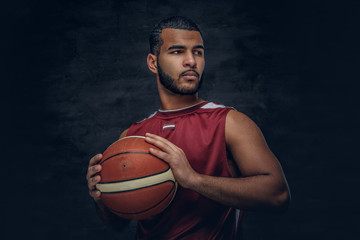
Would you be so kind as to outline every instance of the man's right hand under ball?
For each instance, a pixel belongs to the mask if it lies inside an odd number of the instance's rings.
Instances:
[[[96,189],[96,184],[100,182],[101,181],[101,177],[99,175],[100,170],[101,172],[102,166],[98,163],[102,158],[102,154],[98,154],[96,155],[90,159],[87,173],[86,177],[88,184],[89,192],[90,196],[94,199],[95,202],[99,202],[101,193],[100,191]]]

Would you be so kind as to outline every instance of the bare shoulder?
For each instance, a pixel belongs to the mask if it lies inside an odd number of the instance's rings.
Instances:
[[[234,121],[241,124],[253,122],[248,116],[241,112],[234,110],[230,110],[228,114],[226,119],[227,123],[233,123]]]
[[[248,116],[243,113],[239,112],[235,110],[230,110],[226,118],[225,132],[226,138],[227,140],[231,140],[234,138],[258,137],[262,137],[262,135],[261,131],[254,121],[249,118]]]
[[[269,148],[261,131],[254,121],[244,114],[236,111],[230,111],[226,119],[225,134],[226,144],[239,170],[243,176],[251,176],[259,174],[267,174],[277,172],[280,170],[273,167],[278,165],[276,158]]]

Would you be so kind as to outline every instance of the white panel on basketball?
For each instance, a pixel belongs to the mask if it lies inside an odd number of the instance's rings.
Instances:
[[[100,183],[96,185],[97,189],[104,193],[122,192],[134,190],[148,187],[169,181],[173,181],[175,184],[175,180],[174,177],[170,168],[164,172],[158,174],[145,177],[137,179],[118,182],[106,183]]]

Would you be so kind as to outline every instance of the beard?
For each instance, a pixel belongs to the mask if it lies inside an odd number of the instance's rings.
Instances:
[[[193,88],[189,89],[182,87],[178,86],[176,82],[179,82],[181,75],[186,72],[184,72],[180,74],[178,79],[177,80],[173,78],[165,72],[164,72],[160,66],[159,62],[157,63],[158,69],[159,79],[161,83],[164,87],[170,91],[175,94],[186,95],[191,95],[195,94],[200,90],[203,80],[204,79],[203,74],[197,83]]]

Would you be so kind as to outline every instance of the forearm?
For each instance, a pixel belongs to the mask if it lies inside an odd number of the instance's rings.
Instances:
[[[281,211],[286,209],[290,199],[290,196],[287,184],[280,179],[268,174],[237,178],[215,177],[206,175],[196,174],[193,179],[189,188],[197,192],[206,197],[225,205],[246,210],[264,210]]]
[[[95,205],[97,214],[101,220],[102,220],[109,226],[118,231],[122,231],[123,229],[127,227],[130,222],[130,220],[122,218],[118,216],[113,213],[100,201],[96,202],[95,201]]]
[[[146,140],[162,150],[150,149],[151,153],[169,164],[177,181],[180,186],[196,191],[202,195],[225,205],[242,209],[257,210],[261,209],[274,210],[280,210],[285,209],[289,201],[289,193],[285,178],[282,174],[281,168],[276,159],[267,148],[260,148],[261,151],[245,151],[242,155],[240,151],[233,151],[238,155],[243,156],[238,158],[237,164],[241,173],[246,177],[237,178],[227,177],[214,177],[197,173],[191,166],[183,150],[162,137],[151,134],[146,134]]]

